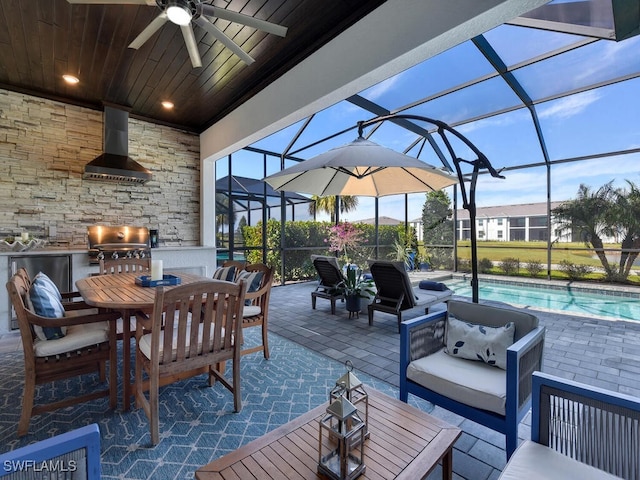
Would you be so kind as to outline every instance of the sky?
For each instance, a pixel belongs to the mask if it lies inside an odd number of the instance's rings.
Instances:
[[[640,78],[634,78],[640,71],[640,36],[617,42],[601,40],[544,60],[525,65],[520,62],[573,44],[584,37],[504,25],[484,34],[486,38],[534,103],[542,137],[550,159],[556,161],[606,154],[640,148]],[[532,115],[479,51],[471,42],[466,42],[363,91],[360,95],[391,111],[431,95],[431,100],[403,112],[435,118],[453,125],[482,151],[497,170],[503,169],[504,180],[480,174],[477,187],[477,206],[488,206],[545,202],[547,198],[547,172],[544,166],[509,170],[519,165],[543,164],[544,158]],[[581,183],[596,189],[610,181],[623,188],[628,180],[640,185],[640,153],[633,153],[556,164],[551,167],[551,201],[573,199]],[[357,121],[369,119],[374,115],[344,101],[317,113],[290,151],[300,158],[309,158],[354,140],[358,133],[354,130],[310,148],[298,151],[302,147],[356,125]],[[266,172],[262,166],[262,156],[242,151],[233,154],[233,175],[260,178],[279,170],[280,158],[269,159]],[[403,153],[417,135],[385,121],[369,138],[376,143]],[[299,122],[256,143],[254,147],[280,153],[292,141],[303,122]],[[379,198],[379,215],[404,220],[405,196]],[[373,198],[360,197],[358,209],[343,216],[344,220],[353,221],[375,217]],[[413,220],[421,216],[425,193],[408,196],[408,219]],[[419,158],[439,168],[442,164],[430,149],[426,148]],[[459,157],[473,159],[469,152],[454,145]],[[455,87],[488,76],[485,80],[461,89]],[[228,173],[225,166],[216,168],[218,179]],[[454,189],[450,187],[446,190],[452,199]],[[297,209],[296,219],[301,219],[301,209]],[[567,96],[559,96],[565,92],[577,92]],[[598,88],[580,91],[596,84]]]

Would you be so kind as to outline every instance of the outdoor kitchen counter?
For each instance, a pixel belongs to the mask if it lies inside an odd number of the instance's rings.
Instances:
[[[162,246],[158,248],[151,249],[152,258],[163,261],[164,272],[179,271],[205,276],[211,276],[216,268],[216,248],[205,246],[176,246]],[[98,273],[98,265],[89,264],[88,249],[82,249],[78,247],[45,247],[22,252],[0,251],[0,278],[4,284],[10,277],[12,272],[11,257],[20,256],[69,255],[71,259],[71,285],[75,285],[76,280]],[[9,332],[11,323],[11,307],[6,288],[0,288],[0,334]]]

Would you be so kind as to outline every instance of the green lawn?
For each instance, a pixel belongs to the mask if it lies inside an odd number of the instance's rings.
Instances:
[[[546,266],[547,260],[547,242],[500,242],[478,241],[478,259],[487,258],[495,263],[507,258],[518,258],[521,264],[536,260]],[[559,264],[563,259],[572,263],[600,267],[601,263],[592,250],[587,250],[584,244],[576,242],[570,243],[558,243],[553,246],[551,252],[551,264]],[[462,259],[471,259],[470,241],[458,241],[458,257]],[[620,250],[620,244],[606,244],[605,249]]]

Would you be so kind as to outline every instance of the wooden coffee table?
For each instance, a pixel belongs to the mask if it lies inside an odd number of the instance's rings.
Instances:
[[[461,434],[461,430],[398,400],[365,386],[369,396],[369,426],[370,438],[366,441],[364,450],[366,470],[361,479],[388,479],[395,478],[413,480],[426,477],[441,460],[442,464],[443,479],[451,480],[452,474],[452,446]],[[325,478],[317,473],[318,453],[318,430],[319,420],[326,411],[326,404],[316,408],[286,424],[234,451],[198,469],[195,475],[198,480],[225,479],[308,479]]]

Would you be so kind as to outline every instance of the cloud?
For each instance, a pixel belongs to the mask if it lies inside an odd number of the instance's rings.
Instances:
[[[555,120],[568,118],[582,113],[587,107],[596,102],[601,98],[600,94],[595,90],[591,90],[565,97],[542,105],[538,112],[539,119],[550,119]]]
[[[373,86],[363,92],[361,95],[371,101],[375,101],[387,93],[391,90],[397,89],[397,84],[403,76],[404,72],[389,78]]]

